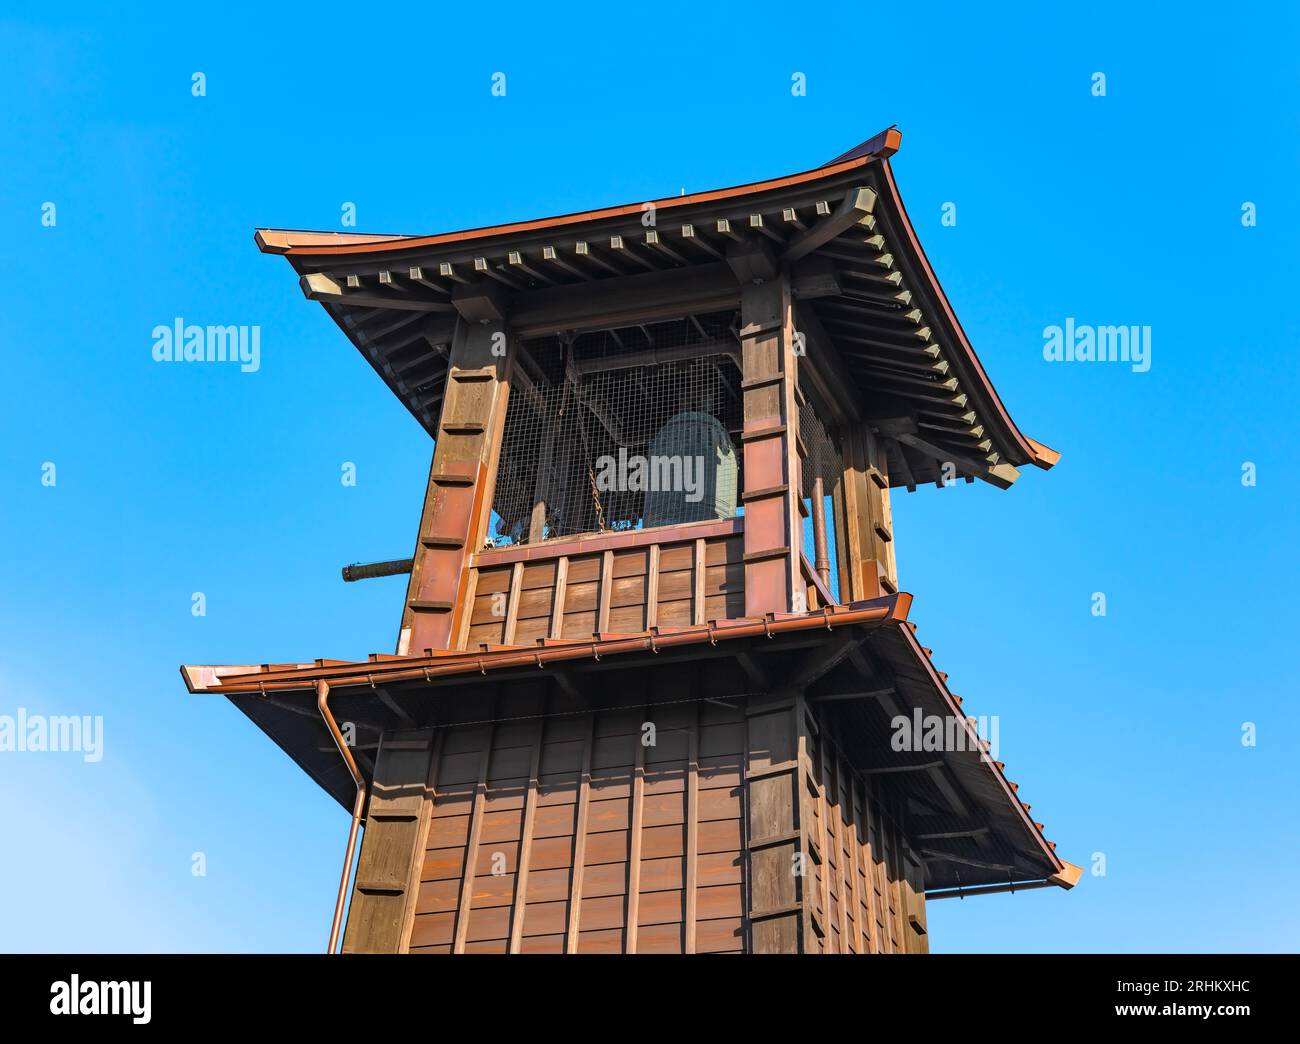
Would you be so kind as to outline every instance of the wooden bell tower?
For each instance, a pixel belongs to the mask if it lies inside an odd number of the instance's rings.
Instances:
[[[354,815],[347,856],[364,825],[355,882],[345,868],[335,926],[350,898],[343,949],[358,952],[925,952],[927,899],[1074,884],[1079,870],[1058,858],[992,749],[917,639],[896,573],[890,490],[962,479],[1009,487],[1025,463],[1049,469],[1058,456],[1014,427],[944,296],[904,211],[889,162],[900,141],[892,128],[819,168],[735,188],[450,234],[394,237],[260,230],[261,249],[280,254],[433,440],[433,459],[412,558],[344,569],[345,580],[409,572],[396,652],[364,660],[183,668],[190,691],[225,694]],[[947,724],[942,745],[897,741],[913,720]]]

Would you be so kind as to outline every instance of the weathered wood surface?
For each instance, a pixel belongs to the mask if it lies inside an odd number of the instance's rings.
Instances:
[[[885,953],[926,951],[923,866],[897,826],[896,811],[870,778],[856,772],[824,711],[794,691],[713,699],[703,695],[695,668],[685,668],[629,694],[629,705],[595,710],[580,689],[533,682],[511,703],[486,702],[480,722],[384,736],[376,769],[383,781],[372,803],[344,947],[350,952],[630,952]]]

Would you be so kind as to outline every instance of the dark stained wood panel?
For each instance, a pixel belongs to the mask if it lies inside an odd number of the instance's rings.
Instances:
[[[699,674],[646,690],[644,702],[574,713],[539,703],[535,715],[437,729],[438,743],[417,876],[409,894],[411,952],[746,952],[908,953],[925,951],[924,866],[899,827],[897,810],[878,792],[879,784],[856,770],[825,713],[796,694],[749,695],[726,705],[693,695]]]

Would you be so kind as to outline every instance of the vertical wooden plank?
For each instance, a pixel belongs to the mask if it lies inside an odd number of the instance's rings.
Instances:
[[[540,785],[540,758],[545,739],[546,718],[543,712],[531,754],[520,843],[516,864],[516,872],[508,953],[520,953],[526,908],[529,867],[532,851],[534,825]],[[548,700],[544,698],[543,709],[545,713]]]
[[[478,569],[472,568],[468,572],[465,593],[458,613],[453,636],[452,647],[458,649],[462,649],[466,647],[477,588],[479,573]]]
[[[608,630],[613,581],[613,550],[606,550],[602,556],[599,586],[599,597],[597,621],[597,632],[604,632]]]
[[[644,730],[637,738],[631,797],[626,914],[626,953],[637,953],[641,868],[642,836],[644,816],[645,767]],[[652,719],[647,706],[643,711],[643,723]]]
[[[926,923],[925,900],[925,875],[924,864],[904,841],[905,873],[905,884],[907,891],[907,920],[909,925],[908,946],[909,952],[921,954],[928,953],[928,933]]]
[[[558,639],[562,637],[569,557],[563,556],[558,559],[553,603],[551,612],[549,638]]]
[[[872,885],[876,897],[879,953],[886,954],[894,952],[889,911],[889,898],[887,876],[885,869],[885,854],[887,849],[884,837],[884,824],[879,804],[873,791],[868,788],[866,814],[871,825]]]
[[[566,953],[576,953],[578,945],[586,843],[587,824],[590,801],[592,750],[594,744],[595,712],[588,714],[588,725],[584,748],[579,784],[570,888],[569,915],[565,947]]]
[[[647,629],[654,627],[657,623],[659,576],[660,544],[652,544],[649,550],[647,585],[647,599],[645,625]]]
[[[838,784],[840,804],[844,811],[848,848],[846,872],[849,876],[850,894],[853,912],[854,928],[854,945],[856,953],[863,955],[865,936],[863,920],[864,916],[859,874],[860,860],[859,831],[857,805],[857,788],[846,759],[842,754],[837,761]],[[837,728],[836,733],[838,739],[840,734]]]
[[[692,621],[696,626],[706,623],[705,612],[706,541],[702,538],[697,538],[694,545],[693,570],[693,596]]]
[[[479,773],[471,815],[470,831],[465,853],[465,861],[457,910],[452,953],[463,953],[467,936],[469,919],[472,905],[474,879],[476,875],[478,850],[481,836],[489,767],[495,733],[495,722],[487,726]]]
[[[432,741],[432,753],[418,828],[413,862],[414,866],[412,882],[407,891],[406,904],[398,952],[404,953],[408,952],[418,904],[420,876],[433,808],[437,798],[437,777],[441,759],[441,752],[446,729],[435,729]]]
[[[803,953],[825,952],[825,944],[824,925],[815,924],[815,899],[806,877],[813,863],[812,847],[819,839],[813,837],[812,823],[817,817],[813,810],[813,803],[817,798],[816,777],[812,762],[812,747],[813,733],[806,700],[800,694],[796,704],[796,718],[798,725],[798,797],[800,809],[800,845],[805,857],[805,881],[802,893],[802,917],[804,925]],[[825,910],[825,897],[823,893],[823,910]]]
[[[823,953],[832,952],[831,913],[830,897],[832,872],[830,854],[831,839],[829,829],[830,812],[826,786],[827,776],[826,764],[830,754],[828,739],[823,733],[818,736],[816,761],[811,767],[816,789],[819,812],[818,840],[821,859],[821,882],[823,925]]]
[[[686,855],[684,889],[684,900],[685,954],[696,953],[696,929],[699,838],[699,702],[694,705],[694,720],[689,724],[686,790]]]
[[[839,940],[840,952],[848,953],[849,933],[848,923],[849,901],[847,856],[845,852],[845,833],[843,779],[840,768],[843,757],[837,743],[832,748],[834,756],[825,767],[829,770],[826,786],[829,793],[833,782],[835,798],[833,806],[834,842],[835,864],[837,868],[835,884],[840,914],[840,933]]]
[[[524,561],[515,562],[512,570],[503,635],[503,644],[510,645],[514,643],[514,638],[517,625],[519,602],[522,595],[522,582],[524,566]]]
[[[901,847],[901,834],[895,822],[891,822],[890,863],[893,872],[891,884],[896,923],[896,938],[905,953],[909,951],[908,935],[911,931],[907,918],[904,887],[902,880],[904,872],[904,859]]]
[[[886,932],[890,946],[890,952],[898,952],[905,937],[900,929],[897,891],[895,884],[895,850],[892,823],[886,812],[883,802],[878,800],[877,805],[880,826],[879,833],[881,848],[880,856],[883,879],[883,890],[886,918]]]
[[[866,919],[867,952],[878,954],[883,952],[877,926],[878,903],[875,897],[874,880],[874,865],[872,857],[871,839],[872,833],[869,820],[868,794],[862,779],[854,779],[855,801],[855,817],[858,821],[860,838],[859,851],[862,863],[865,894],[863,906]]]
[[[794,873],[803,849],[798,752],[800,748],[797,700],[788,693],[750,697],[745,700],[746,738],[744,801],[747,816],[746,845],[747,916],[750,951],[756,953],[796,953],[804,950],[804,898],[807,892],[805,879]]]

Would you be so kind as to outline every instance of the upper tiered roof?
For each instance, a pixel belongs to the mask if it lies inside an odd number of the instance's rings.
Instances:
[[[503,320],[522,337],[647,322],[646,305],[661,301],[665,318],[714,312],[738,305],[742,280],[769,265],[790,265],[798,328],[807,340],[807,384],[831,422],[870,419],[888,447],[891,484],[910,488],[942,478],[942,463],[951,461],[959,475],[1009,486],[1025,463],[1049,469],[1060,455],[1018,430],[980,363],[928,262],[898,193],[889,158],[899,149],[900,133],[891,128],[820,167],[745,185],[528,221],[429,235],[384,235],[259,229],[255,238],[262,251],[287,256],[307,296],[319,301],[417,420],[435,435],[447,368],[447,349],[456,317]],[[642,223],[651,208],[655,224]]]

